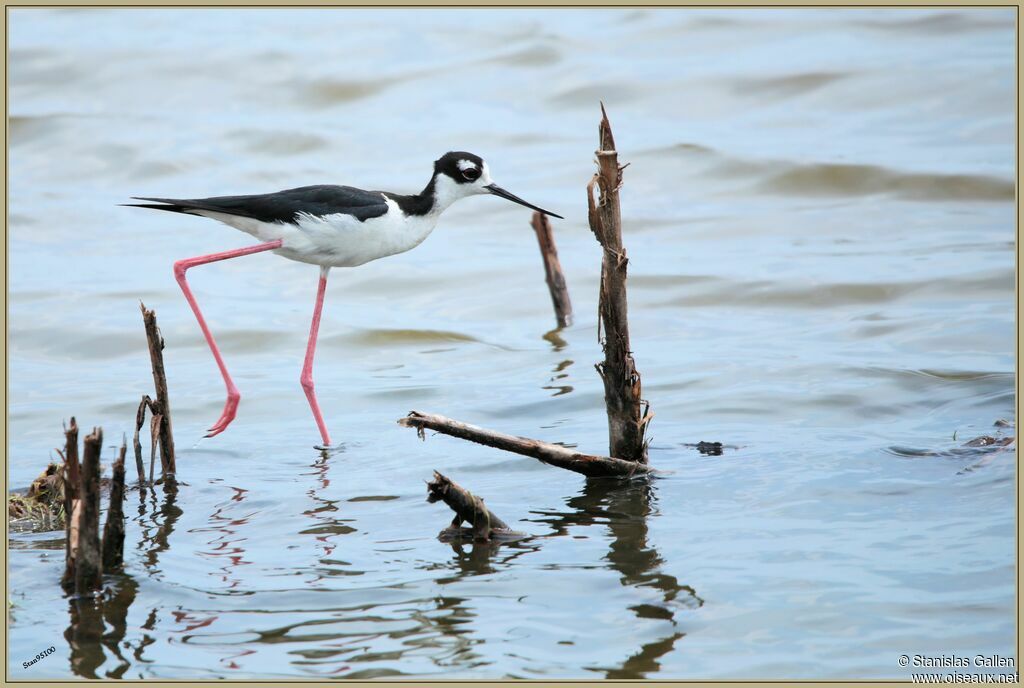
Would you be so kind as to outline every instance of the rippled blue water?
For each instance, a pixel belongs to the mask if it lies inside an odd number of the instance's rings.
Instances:
[[[1008,10],[14,10],[10,12],[9,485],[26,487],[62,441],[62,419],[105,428],[108,462],[151,383],[137,301],[156,309],[164,336],[182,485],[173,493],[129,493],[126,573],[108,579],[105,637],[98,641],[71,623],[73,606],[60,592],[63,532],[11,534],[8,676],[226,677],[909,677],[898,655],[1014,655],[1015,449],[964,450],[971,436],[1014,434],[992,423],[1014,415],[1014,14]],[[417,250],[332,276],[317,362],[319,401],[346,450],[325,460],[310,448],[318,439],[298,382],[317,270],[264,254],[189,273],[243,395],[239,417],[224,435],[195,444],[222,406],[222,383],[169,267],[178,258],[246,245],[250,238],[211,221],[116,207],[133,195],[197,196],[261,192],[325,181],[410,192],[424,186],[433,159],[450,148],[480,152],[504,187],[567,218],[554,226],[577,315],[575,326],[556,333],[527,210],[489,197],[461,202]],[[607,105],[626,172],[623,195],[633,347],[653,411],[651,462],[664,473],[648,484],[612,485],[441,436],[422,441],[393,422],[414,408],[601,453],[606,445],[595,309],[600,252],[586,224],[585,186],[592,173],[599,99]],[[424,500],[424,483],[435,467],[487,499],[489,507],[530,538],[498,548],[445,545],[435,539],[450,515]],[[721,457],[704,457],[685,445],[704,439],[729,445]],[[25,670],[21,664],[52,644],[59,651]]]

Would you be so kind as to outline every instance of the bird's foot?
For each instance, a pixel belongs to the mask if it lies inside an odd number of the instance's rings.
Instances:
[[[315,450],[329,456],[345,452],[346,445],[342,442],[339,442],[332,445],[326,443],[314,446]]]
[[[229,393],[224,409],[220,417],[214,425],[210,428],[204,437],[209,438],[217,435],[224,431],[235,418],[240,397],[236,391],[234,394]]]

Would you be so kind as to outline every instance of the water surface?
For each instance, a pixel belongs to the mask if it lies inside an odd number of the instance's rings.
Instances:
[[[61,595],[62,533],[13,534],[10,555],[10,678],[88,677],[775,678],[905,677],[898,654],[1014,655],[1015,451],[959,448],[1014,413],[1014,14],[995,10],[15,10],[10,13],[9,484],[26,487],[62,442],[62,419],[105,428],[107,462],[152,383],[137,302],[156,309],[164,336],[182,484],[175,490],[128,494],[126,574],[109,577],[104,616]],[[505,188],[567,217],[555,229],[576,312],[575,326],[553,333],[554,322],[527,210],[492,198],[468,199],[447,212],[434,236],[410,253],[331,275],[316,371],[319,400],[345,451],[324,459],[298,380],[317,280],[316,269],[265,254],[196,269],[189,275],[243,395],[238,419],[224,435],[196,444],[223,404],[222,382],[170,270],[177,258],[244,246],[251,238],[207,220],[117,207],[133,195],[190,197],[268,191],[325,181],[412,192],[424,186],[432,159],[450,149],[479,152]],[[596,321],[600,251],[586,224],[585,186],[592,174],[599,99],[608,106],[627,176],[623,193],[633,346],[653,412],[651,460],[664,473],[646,484],[612,485],[441,436],[422,441],[394,421],[413,408],[599,452],[606,442]],[[529,538],[500,548],[445,545],[435,539],[450,514],[423,498],[433,468],[486,497],[489,507]],[[721,457],[703,456],[685,445],[703,440],[729,444]],[[21,663],[52,644],[58,651],[26,670]]]

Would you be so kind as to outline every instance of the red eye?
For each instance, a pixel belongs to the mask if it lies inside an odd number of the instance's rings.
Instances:
[[[480,177],[480,170],[474,167],[471,167],[464,170],[462,170],[462,174],[465,179],[469,181],[474,181]]]

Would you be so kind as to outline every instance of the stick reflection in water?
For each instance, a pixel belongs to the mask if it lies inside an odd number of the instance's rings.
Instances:
[[[555,530],[549,537],[568,536],[570,528],[607,523],[612,539],[606,559],[611,568],[621,573],[620,582],[625,587],[657,590],[661,598],[659,603],[641,603],[628,607],[639,619],[662,620],[671,624],[671,631],[659,639],[642,645],[618,666],[587,667],[589,671],[603,672],[606,679],[642,679],[660,668],[658,660],[672,651],[677,641],[685,635],[678,627],[677,612],[684,609],[696,609],[703,605],[703,600],[691,586],[680,583],[677,578],[660,570],[663,560],[660,554],[648,541],[648,516],[653,512],[656,501],[651,478],[638,478],[628,482],[609,479],[591,479],[586,481],[580,494],[567,500],[570,512],[541,512],[544,516],[535,520],[549,525]]]
[[[144,649],[156,639],[144,632],[138,641],[126,640],[128,613],[136,598],[138,584],[131,574],[120,572],[104,576],[103,593],[92,598],[72,597],[68,599],[69,623],[64,633],[69,649],[71,670],[74,675],[85,678],[134,678],[126,675],[132,665],[145,664]],[[177,485],[172,479],[163,484],[163,494],[161,499],[155,490],[147,489],[140,490],[136,523],[140,526],[141,536],[136,549],[140,553],[139,559],[151,577],[159,577],[159,554],[169,548],[169,537],[183,511],[176,505]],[[153,608],[141,629],[154,631],[159,608]],[[116,659],[117,664],[100,675],[96,671]],[[125,656],[125,650],[131,651],[131,659]]]

